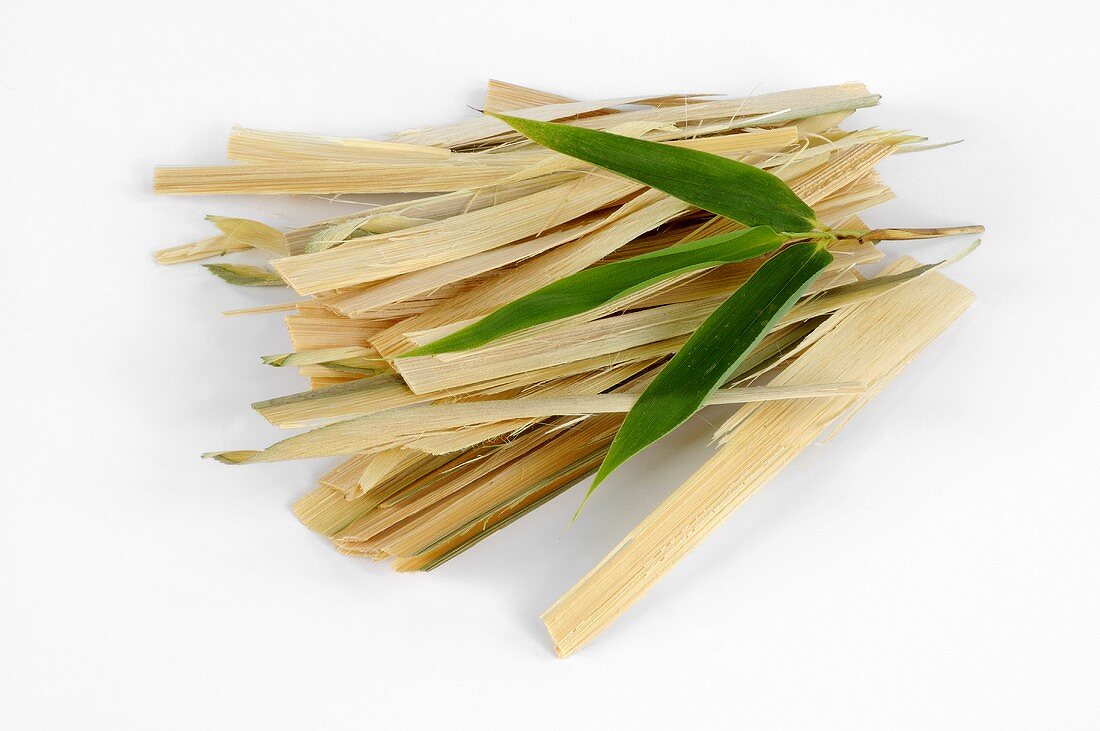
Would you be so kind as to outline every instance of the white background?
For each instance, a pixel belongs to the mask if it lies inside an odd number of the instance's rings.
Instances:
[[[1087,2],[995,3],[610,3],[37,2],[3,3],[0,18],[0,294],[0,726],[7,728],[937,728],[1100,728],[1100,480],[1096,476],[1097,430],[1096,15]],[[710,538],[608,632],[567,662],[556,659],[538,616],[704,459],[710,426],[699,418],[610,479],[572,530],[563,530],[581,494],[577,488],[436,572],[409,576],[341,555],[297,524],[287,507],[332,463],[310,462],[231,468],[197,458],[208,449],[261,446],[277,436],[247,405],[301,388],[297,375],[261,367],[257,356],[288,348],[280,318],[222,318],[220,310],[277,300],[278,293],[234,290],[195,267],[157,268],[153,249],[208,236],[204,213],[255,216],[279,225],[303,222],[313,212],[284,198],[156,198],[149,192],[153,165],[218,162],[230,125],[368,136],[469,115],[490,76],[583,98],[682,91],[742,94],[860,79],[885,96],[881,107],[859,113],[853,123],[913,129],[937,141],[966,138],[965,145],[888,161],[880,167],[900,198],[866,216],[872,225],[987,224],[984,246],[952,272],[980,296],[976,306],[828,445],[810,449]],[[966,241],[890,245],[929,262]]]

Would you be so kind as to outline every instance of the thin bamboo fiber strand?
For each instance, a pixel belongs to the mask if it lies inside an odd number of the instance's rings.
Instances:
[[[560,657],[567,657],[604,630],[743,502],[818,437],[827,425],[867,398],[847,396],[763,405],[748,410],[747,415],[734,417],[734,429],[725,434],[718,452],[635,529],[604,560],[542,615]],[[858,379],[873,384],[876,392],[973,302],[971,292],[939,274],[930,274],[872,301],[837,312],[821,326],[822,336],[775,380],[785,385],[820,380]],[[916,265],[909,259],[898,264],[892,271]]]

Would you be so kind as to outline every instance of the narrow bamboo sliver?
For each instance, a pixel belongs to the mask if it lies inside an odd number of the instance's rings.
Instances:
[[[732,431],[723,430],[723,442],[716,454],[637,527],[585,577],[544,613],[543,618],[560,657],[569,656],[606,628],[755,491],[815,440],[826,426],[871,396],[850,396],[775,403],[748,408],[743,415],[734,415]],[[874,384],[874,393],[969,307],[974,296],[966,289],[939,274],[930,274],[873,300],[837,312],[821,325],[818,339],[774,381],[789,386],[810,381],[855,379]],[[890,271],[915,266],[915,262],[904,260]]]
[[[440,405],[424,404],[384,411],[330,424],[280,441],[263,450],[240,450],[208,454],[226,463],[238,464],[277,461],[324,456],[348,455],[391,448],[395,440],[402,435],[421,434],[433,429],[440,430],[465,426],[478,421],[491,422],[514,418],[533,418],[555,414],[566,415],[586,415],[592,413],[617,413],[628,409],[632,400],[609,398],[607,405],[581,397],[575,401],[568,399],[548,399],[549,404],[542,404],[540,399],[518,399],[506,402],[500,407],[492,407],[493,401],[479,401]],[[716,392],[706,403],[742,403],[780,399],[807,399],[819,397],[823,394],[850,393],[863,387],[855,382],[821,384],[803,384],[796,388],[786,388],[776,391],[770,387],[740,387]],[[435,411],[446,412],[437,417]]]

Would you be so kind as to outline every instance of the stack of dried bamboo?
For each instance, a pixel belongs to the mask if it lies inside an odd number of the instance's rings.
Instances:
[[[306,299],[253,311],[294,310],[286,319],[294,352],[264,357],[269,366],[298,367],[311,389],[253,405],[276,428],[313,428],[263,450],[222,452],[212,456],[230,464],[346,454],[347,458],[293,507],[301,521],[347,554],[390,560],[397,571],[430,570],[594,472],[637,394],[701,321],[761,264],[756,260],[669,279],[603,308],[516,334],[475,350],[394,360],[395,356],[453,331],[515,299],[581,269],[734,229],[737,225],[657,191],[532,144],[494,117],[484,116],[454,124],[409,131],[381,141],[235,129],[229,139],[230,166],[158,168],[154,189],[172,194],[298,194],[431,193],[423,198],[369,208],[284,232],[250,220],[210,217],[220,235],[157,253],[161,263],[193,261],[256,248],[274,255],[273,270],[229,264],[210,267],[227,281],[249,285],[287,285]],[[836,260],[774,332],[769,333],[712,402],[747,403],[723,429],[717,454],[545,616],[560,653],[569,654],[604,627],[754,490],[836,419],[864,401],[971,302],[968,291],[909,261],[880,276],[866,280],[855,267],[881,259],[873,237],[841,238],[829,247]],[[861,229],[860,212],[893,197],[873,167],[887,155],[919,149],[921,139],[887,129],[841,130],[843,120],[879,99],[857,83],[736,99],[660,96],[584,102],[493,81],[483,108],[701,149],[759,166],[781,177],[833,229]]]

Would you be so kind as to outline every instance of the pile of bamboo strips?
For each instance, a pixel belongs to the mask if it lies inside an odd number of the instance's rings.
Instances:
[[[394,356],[454,331],[522,295],[585,268],[731,230],[739,226],[652,189],[534,145],[490,115],[461,122],[399,133],[386,141],[235,129],[228,140],[231,165],[157,168],[155,190],[175,194],[296,194],[431,193],[404,202],[375,206],[286,231],[241,218],[210,217],[219,235],[157,253],[162,264],[196,261],[254,249],[271,254],[273,270],[221,262],[211,270],[235,284],[287,285],[304,299],[245,312],[292,311],[286,320],[293,351],[263,357],[270,367],[297,367],[310,383],[308,390],[252,405],[276,428],[311,428],[264,449],[212,454],[228,464],[341,455],[347,458],[293,506],[299,520],[347,554],[389,561],[397,571],[431,570],[594,472],[636,396],[699,323],[762,264],[754,260],[669,279],[598,310],[524,331],[472,351],[398,359]],[[717,454],[544,616],[560,655],[567,655],[600,631],[778,469],[814,440],[828,424],[859,406],[970,303],[970,294],[928,267],[905,261],[869,280],[856,267],[881,259],[873,237],[841,238],[829,247],[836,260],[709,403],[746,403],[721,430]],[[921,138],[883,129],[841,130],[840,123],[879,98],[857,83],[733,99],[678,95],[578,101],[493,80],[483,109],[572,124],[703,150],[759,166],[781,177],[833,229],[863,229],[859,213],[893,196],[873,167],[888,155],[920,149]]]

